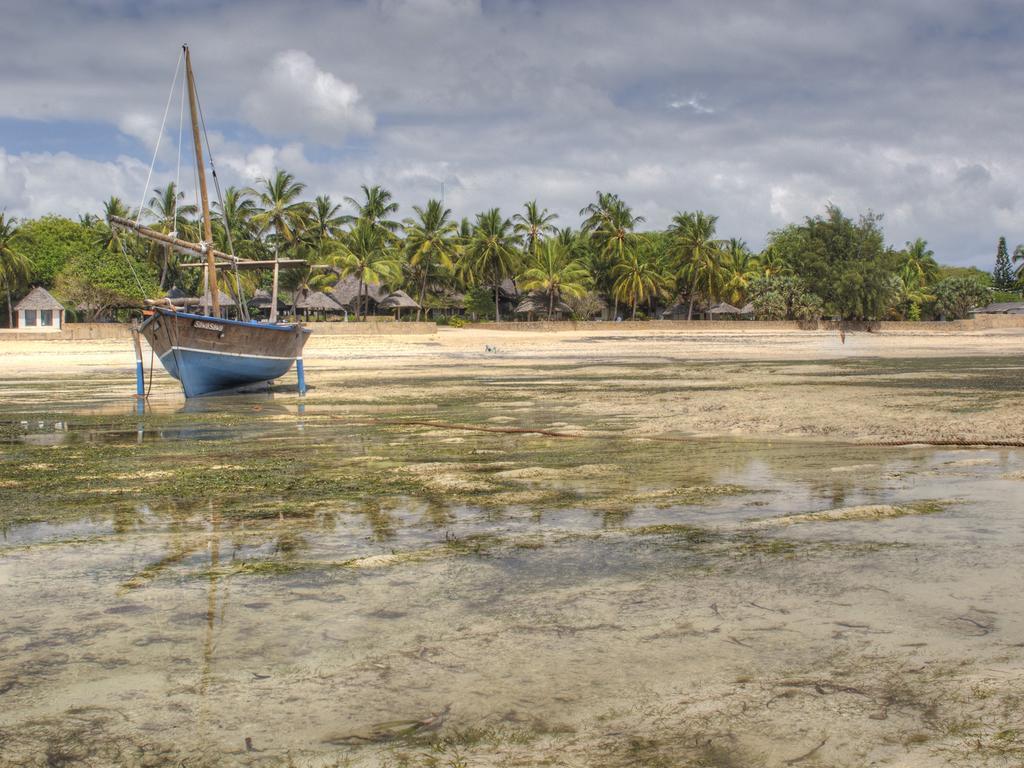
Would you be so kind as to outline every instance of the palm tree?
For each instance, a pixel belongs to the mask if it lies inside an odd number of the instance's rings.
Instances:
[[[552,317],[556,301],[566,296],[579,297],[585,294],[590,280],[590,275],[584,263],[572,257],[570,250],[559,239],[544,240],[529,258],[528,267],[521,276],[524,290],[544,292],[548,299],[548,319]]]
[[[692,319],[692,313],[695,296],[700,294],[709,302],[718,297],[723,287],[724,277],[721,263],[723,243],[715,238],[717,216],[696,212],[680,212],[675,215],[669,228],[672,239],[672,248],[676,256],[681,280],[688,286],[689,295],[688,320]]]
[[[746,299],[750,282],[757,277],[759,266],[758,258],[750,250],[742,239],[731,238],[725,246],[723,259],[724,279],[724,291],[731,302],[737,306],[742,306]]]
[[[364,184],[361,188],[363,195],[363,201],[350,197],[345,197],[345,202],[356,209],[357,216],[346,215],[343,219],[345,223],[354,224],[357,219],[367,221],[372,225],[381,228],[389,233],[395,233],[400,227],[400,223],[387,217],[398,212],[399,208],[398,203],[393,201],[392,193],[382,186],[377,185],[370,187]]]
[[[791,270],[780,252],[779,248],[773,244],[769,243],[757,257],[758,269],[758,274],[763,277],[770,278],[788,274]]]
[[[112,195],[103,205],[103,217],[91,216],[89,226],[94,230],[94,242],[102,249],[111,254],[126,252],[130,242],[120,228],[110,226],[108,222],[112,216],[124,218],[133,218],[126,204],[119,198]]]
[[[15,242],[15,237],[18,231],[17,220],[13,218],[6,218],[5,212],[0,212],[0,282],[3,286],[6,296],[9,322],[8,327],[14,327],[12,292],[17,289],[27,284],[31,274],[31,263],[27,257],[21,253]]]
[[[145,213],[156,220],[149,226],[156,231],[177,236],[183,239],[190,239],[198,236],[198,228],[189,220],[197,214],[197,206],[181,203],[185,198],[185,193],[178,190],[174,182],[170,182],[164,189],[154,189],[154,195],[149,201]],[[165,291],[168,274],[175,259],[174,250],[168,245],[161,246],[155,245],[154,248],[161,253],[159,286],[161,291]]]
[[[399,261],[395,258],[387,231],[365,219],[357,221],[351,232],[345,233],[339,243],[339,248],[330,260],[340,269],[342,275],[356,275],[359,283],[356,305],[356,321],[364,315],[363,306],[365,299],[363,292],[364,285],[371,282],[379,283],[398,278],[401,272]]]
[[[656,296],[668,283],[663,264],[656,249],[652,247],[637,247],[626,250],[623,257],[612,269],[612,275],[614,279],[613,292],[616,299],[630,303],[632,310],[631,319],[635,320],[638,303]]]
[[[223,203],[217,202],[213,206],[218,215],[214,221],[214,237],[217,248],[226,252],[233,251],[236,255],[252,258],[257,257],[261,248],[254,220],[258,210],[249,190],[241,189],[230,185],[224,192]],[[229,235],[232,248],[228,244]]]
[[[627,259],[629,252],[636,250],[640,243],[640,236],[634,232],[635,227],[646,220],[641,216],[633,216],[631,208],[615,195],[598,191],[596,201],[580,211],[580,216],[586,216],[580,231],[589,236],[597,255],[595,266],[602,270],[612,281],[615,267]],[[617,306],[620,294],[613,287],[610,292],[614,302],[613,315],[617,315]]]
[[[315,246],[318,257],[322,257],[327,243],[339,235],[342,231],[345,217],[341,212],[341,206],[334,203],[328,195],[320,195],[315,198],[310,210],[310,216],[306,233]]]
[[[425,209],[417,206],[412,207],[418,219],[407,218],[404,222],[405,234],[405,251],[409,264],[419,279],[419,292],[417,316],[418,321],[424,304],[428,280],[442,269],[452,269],[457,255],[456,237],[459,228],[451,219],[451,210],[444,207],[440,200],[432,199],[428,201]]]
[[[256,198],[256,211],[252,219],[253,223],[262,230],[272,229],[275,243],[275,251],[281,244],[288,248],[295,246],[306,227],[309,219],[309,205],[299,199],[305,189],[305,184],[296,181],[293,175],[278,168],[273,177],[258,179],[259,189],[248,189],[244,192]]]
[[[906,286],[910,289],[920,289],[935,282],[939,273],[939,266],[934,257],[934,252],[927,247],[927,241],[918,237],[913,243],[907,240],[905,249],[901,254],[900,276]]]
[[[511,221],[502,217],[498,208],[493,208],[485,212],[478,214],[471,238],[466,250],[466,258],[471,271],[478,277],[488,275],[493,282],[495,301],[496,321],[500,321],[500,287],[502,280],[515,271],[517,255]]]
[[[534,253],[539,242],[557,231],[552,222],[558,218],[557,214],[549,213],[547,209],[540,209],[535,199],[524,204],[525,214],[516,213],[512,218],[514,225],[514,232],[523,240],[525,253],[531,257]]]

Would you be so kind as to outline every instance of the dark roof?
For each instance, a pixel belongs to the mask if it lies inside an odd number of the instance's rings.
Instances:
[[[15,311],[24,310],[61,310],[65,308],[44,288],[40,287],[35,287],[13,307]]]
[[[219,306],[236,306],[235,300],[222,290],[218,290]],[[212,299],[211,295],[208,290],[198,302],[199,306],[206,306],[211,305]]]
[[[1014,302],[999,302],[990,304],[984,307],[976,308],[970,311],[973,314],[1020,314],[1024,313],[1024,301],[1018,301]]]
[[[307,292],[305,291],[300,293],[295,302],[296,309],[319,311],[336,312],[342,311],[342,307],[333,299],[324,293],[319,291]]]
[[[341,307],[353,307],[359,290],[359,281],[355,276],[349,275],[339,279],[328,295]],[[388,296],[388,292],[379,283],[363,283],[363,295],[378,303]]]
[[[510,278],[506,278],[499,284],[499,292],[501,296],[507,299],[514,299],[518,298],[520,294],[514,281]]]
[[[420,305],[402,290],[397,290],[378,303],[379,308],[402,308],[419,309]]]
[[[270,308],[272,301],[272,297],[270,291],[260,289],[255,292],[253,296],[248,302],[250,306],[262,308]],[[278,309],[284,309],[286,306],[279,296],[277,301]]]
[[[166,298],[173,299],[171,300],[189,298],[187,294],[181,289],[175,285],[165,294]]]
[[[523,313],[547,313],[549,300],[546,294],[542,292],[531,292],[524,297],[517,305],[513,311],[518,314]],[[572,313],[571,308],[563,301],[559,299],[554,302],[554,310],[559,313],[568,314]]]
[[[707,314],[715,315],[716,314],[731,314],[735,315],[742,314],[742,310],[739,308],[726,302],[720,302],[707,309]]]

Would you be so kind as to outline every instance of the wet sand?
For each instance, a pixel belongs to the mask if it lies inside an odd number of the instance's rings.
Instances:
[[[1006,333],[941,339],[822,334],[538,334],[444,331],[435,338],[314,338],[307,355],[311,393],[301,401],[285,381],[272,394],[183,402],[173,383],[158,373],[148,411],[134,412],[131,351],[98,341],[60,361],[58,347],[0,349],[0,363],[19,361],[0,389],[0,765],[378,766],[1019,766],[1024,759],[1024,602],[1018,584],[1024,561],[1024,451],[1011,448],[886,447],[879,440],[953,435],[1021,439],[1021,337]]]
[[[439,328],[437,336],[314,336],[307,347],[306,366],[315,387],[317,371],[344,372],[345,381],[367,390],[353,395],[367,400],[407,396],[406,382],[418,379],[442,381],[446,394],[496,375],[531,382],[531,388],[585,418],[617,423],[632,434],[670,433],[904,441],[1010,441],[1024,438],[1024,399],[1016,396],[1024,367],[1024,329],[969,332],[849,332],[842,338],[834,332],[728,330],[724,330],[666,331],[617,331],[612,323],[596,329],[561,333]],[[83,342],[10,342],[0,345],[0,365],[19,378],[129,369],[122,386],[132,388],[132,353],[128,342],[107,340]],[[174,392],[173,384],[156,363],[158,391]]]

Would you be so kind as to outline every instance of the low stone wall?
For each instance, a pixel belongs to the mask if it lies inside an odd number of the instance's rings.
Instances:
[[[370,320],[357,322],[315,322],[305,323],[305,326],[311,329],[315,335],[392,335],[411,334],[415,335],[436,334],[438,326],[433,322],[404,322]]]
[[[930,332],[946,333],[1006,329],[1024,329],[1024,315],[985,315],[977,318],[952,321],[891,321],[838,323],[831,321],[822,321],[803,323],[796,321],[709,320],[665,320],[612,322],[608,321],[581,321],[487,322],[469,323],[464,327],[483,330],[509,331],[558,332],[611,330],[618,331],[689,331],[750,332],[795,330],[816,331],[837,331],[841,328],[851,332],[860,331],[925,333]]]
[[[115,339],[126,339],[131,337],[130,325],[117,323],[66,323],[60,331],[52,332],[32,332],[16,329],[0,329],[0,340],[33,341],[64,340]]]
[[[682,320],[621,321],[543,321],[483,322],[469,323],[464,327],[482,330],[552,332],[581,331],[632,331],[707,330],[722,331],[747,329],[752,330],[800,330],[800,324],[794,321],[778,321]]]
[[[123,323],[67,323],[61,331],[53,332],[28,332],[17,329],[0,329],[0,343],[6,340],[17,341],[37,341],[60,340],[68,341],[106,339],[129,339],[131,335],[131,325]],[[362,335],[437,334],[437,325],[432,322],[396,322],[392,320],[371,320],[358,322],[313,322],[304,324],[313,330],[315,335]]]

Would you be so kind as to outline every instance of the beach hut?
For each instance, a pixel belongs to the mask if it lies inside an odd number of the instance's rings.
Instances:
[[[535,291],[525,295],[514,308],[514,314],[526,314],[529,321],[535,316],[548,318],[549,298],[544,292]],[[552,317],[561,318],[571,316],[572,310],[563,300],[557,299],[554,304]]]
[[[401,310],[406,309],[416,310],[420,309],[420,305],[406,293],[398,289],[379,302],[378,307],[381,309],[391,309],[395,310],[397,319],[401,320]]]
[[[270,291],[259,289],[248,302],[249,307],[253,310],[255,310],[254,314],[265,314],[269,316],[269,311],[272,304],[272,296]],[[278,296],[277,305],[278,313],[282,313],[287,309],[287,305]]]
[[[999,302],[990,304],[986,306],[973,309],[968,313],[973,316],[1001,314],[1002,315],[1020,315],[1024,314],[1024,301],[1018,301],[1014,302]]]
[[[728,317],[739,317],[742,313],[741,309],[733,305],[726,302],[720,302],[713,305],[706,310],[707,319],[720,319]]]
[[[173,286],[164,296],[173,306],[187,309],[196,307],[200,301],[198,298],[190,296],[177,286]]]
[[[338,305],[354,313],[357,309],[357,295],[359,291],[359,280],[354,276],[350,275],[340,278],[328,294]],[[388,296],[388,292],[379,283],[364,283],[362,287],[362,294],[364,298],[366,314],[374,314],[379,303]]]
[[[219,303],[221,310],[221,317],[228,317],[228,309],[237,309],[237,304],[231,296],[222,290],[218,290]],[[204,308],[203,312],[208,312],[212,306],[212,297],[208,289],[202,297],[197,300],[193,300],[198,307]]]
[[[41,287],[35,287],[13,307],[18,316],[18,327],[22,330],[32,332],[58,332],[62,329],[64,320],[64,307],[45,289]]]
[[[307,320],[310,313],[325,315],[331,314],[335,315],[347,311],[331,297],[320,291],[313,291],[303,290],[297,297],[294,305],[297,312],[302,311]]]

